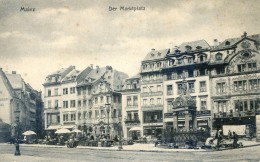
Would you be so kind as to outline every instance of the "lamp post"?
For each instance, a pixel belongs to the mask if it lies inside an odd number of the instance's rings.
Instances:
[[[120,116],[118,118],[119,120],[118,124],[119,138],[119,144],[118,149],[121,150],[123,149],[122,144],[122,136],[121,138],[122,134],[121,136],[122,128],[121,121],[122,117]]]
[[[20,123],[19,125],[20,116],[19,118],[20,114],[20,110],[17,108],[14,113],[15,113],[15,133],[16,137],[14,141],[15,147],[16,148],[15,151],[14,155],[16,156],[20,156],[21,155],[19,147],[19,139],[18,141],[19,137],[20,125],[19,127]]]
[[[109,116],[110,108],[110,104],[105,104],[106,109],[107,113],[108,124],[107,131],[107,135],[110,140],[110,134],[109,121]]]

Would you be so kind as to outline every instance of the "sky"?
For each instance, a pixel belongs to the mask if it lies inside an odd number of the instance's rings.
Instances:
[[[57,1],[41,0],[0,0],[0,67],[7,72],[15,71],[21,75],[27,83],[37,90],[43,90],[43,84],[46,76],[53,72],[71,65],[75,65],[77,70],[83,70],[91,64],[102,67],[109,65],[118,70],[127,73],[130,77],[138,73],[140,69],[141,62],[149,51],[153,48],[157,50],[165,49],[182,43],[204,39],[212,46],[214,38],[223,41],[228,38],[240,37],[246,31],[249,35],[260,34],[259,28],[260,24],[260,9],[259,0],[209,0],[205,1],[197,0],[98,0],[61,0]],[[129,11],[120,10],[120,6],[129,7],[145,7],[145,10]],[[21,11],[21,7],[28,8],[35,8],[34,12],[27,12]],[[109,7],[116,7],[117,11],[109,11]]]

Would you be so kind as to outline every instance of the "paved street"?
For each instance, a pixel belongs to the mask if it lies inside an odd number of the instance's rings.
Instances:
[[[22,146],[20,148],[22,156],[14,156],[15,147],[12,145],[0,145],[0,152],[1,162],[5,162],[22,161],[30,162],[39,161],[43,162],[56,161],[93,161],[236,161],[259,161],[260,157],[260,146],[251,147],[236,149],[222,151],[206,152],[136,152],[134,151],[96,150],[85,149],[81,148],[71,149],[63,147],[63,148],[37,147],[29,147],[20,145]]]

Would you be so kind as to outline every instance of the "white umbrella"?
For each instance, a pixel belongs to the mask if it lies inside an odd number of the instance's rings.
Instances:
[[[25,132],[22,134],[26,136],[29,135],[35,135],[37,134],[33,131],[30,130]]]
[[[142,128],[138,127],[133,127],[128,131],[142,131]]]
[[[62,129],[58,129],[55,133],[56,134],[60,134],[71,133],[71,131],[65,128],[60,128]]]
[[[75,129],[71,132],[80,133],[83,131],[76,129]]]

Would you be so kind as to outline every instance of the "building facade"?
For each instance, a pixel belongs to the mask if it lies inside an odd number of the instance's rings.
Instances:
[[[127,79],[126,79],[124,87],[122,91],[121,90],[122,98],[122,117],[123,121],[122,122],[124,138],[131,138],[135,140],[143,136],[143,127],[142,129],[143,121],[143,115],[141,109],[140,90],[140,76],[139,74]]]
[[[38,125],[37,121],[40,123],[43,121],[36,118],[42,115],[42,104],[41,93],[35,90],[27,83],[25,83],[21,76],[14,71],[10,74],[5,72],[0,68],[0,74],[1,78],[0,82],[1,104],[1,111],[0,115],[1,121],[1,140],[4,141],[8,140],[12,136],[21,136],[23,132],[27,130],[31,130],[35,131],[39,135],[41,135],[42,125]]]
[[[229,39],[227,39],[211,50],[211,59],[209,65],[210,71],[211,71],[210,75],[212,94],[211,103],[212,107],[213,127],[215,128],[220,127],[224,125],[244,125],[249,126],[255,133],[256,121],[256,111],[260,109],[260,96],[259,98],[260,90],[260,73],[259,69],[260,65],[260,55],[259,51],[260,39],[260,34],[248,36],[245,32],[241,37]]]

